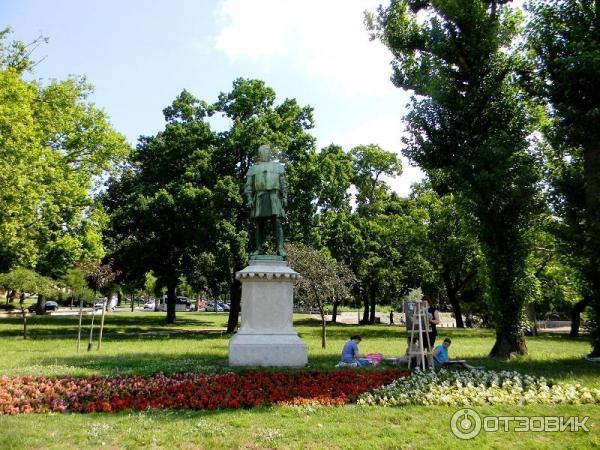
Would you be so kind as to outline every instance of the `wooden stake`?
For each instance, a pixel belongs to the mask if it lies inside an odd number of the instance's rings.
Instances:
[[[90,331],[88,346],[87,351],[88,349],[88,352],[92,350],[92,344],[93,330],[95,314],[95,305],[94,303],[93,309],[91,326]]]
[[[24,293],[21,293],[20,300],[20,305],[23,322],[23,339],[27,340],[27,317],[24,306]]]
[[[83,298],[80,298],[79,318],[78,332],[77,345],[77,352],[81,351],[80,350],[81,335],[82,323],[82,314],[83,302]]]
[[[97,350],[100,350],[102,341],[104,322],[106,309],[108,300],[103,303],[103,307],[101,319],[101,323],[99,335],[99,339],[98,343]]]

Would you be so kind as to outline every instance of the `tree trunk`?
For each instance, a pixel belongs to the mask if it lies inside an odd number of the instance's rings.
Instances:
[[[177,280],[172,280],[167,283],[167,309],[166,324],[174,324],[176,317],[176,290]]]
[[[333,323],[337,323],[337,318],[338,302],[333,302],[332,309],[332,317],[331,322]]]
[[[226,332],[230,334],[235,332],[237,329],[239,320],[239,316],[241,311],[241,299],[242,289],[241,282],[235,278],[235,274],[232,281],[230,285],[230,296],[231,300],[230,309],[228,320],[227,328]],[[237,269],[233,271],[241,270],[241,269]]]
[[[372,286],[369,297],[370,305],[369,324],[375,324],[376,302],[376,295],[377,291],[375,286]]]
[[[325,316],[323,308],[320,307],[319,309],[321,317],[321,326],[322,324],[321,331],[321,345],[324,350],[326,347],[326,323]]]
[[[24,297],[25,299],[24,293],[21,293],[20,300],[20,306],[23,322],[23,339],[26,340],[27,338],[27,317],[26,312],[24,306]]]
[[[513,306],[512,302],[506,300],[505,302],[497,305],[498,310],[494,312],[495,316],[494,320],[496,331],[496,341],[490,353],[490,357],[508,358],[513,354],[526,355],[528,352],[525,340],[521,328],[520,317],[521,311],[521,307],[517,308]]]
[[[80,350],[81,336],[82,323],[83,307],[83,298],[80,298],[79,313],[78,331],[77,346],[77,352],[81,351]]]
[[[45,307],[46,301],[45,297],[41,294],[38,294],[37,302],[36,307],[36,314],[40,315],[45,314]]]
[[[586,248],[589,258],[586,276],[589,286],[589,292],[588,296],[592,310],[592,328],[590,333],[592,348],[591,356],[600,356],[600,143],[596,139],[585,145],[583,150],[586,211]]]
[[[101,349],[103,334],[104,324],[106,311],[107,309],[107,305],[109,302],[107,299],[106,303],[103,308],[102,312],[100,329],[99,330],[99,338],[97,346],[97,350]]]
[[[571,315],[571,324],[570,337],[579,337],[579,333],[581,318],[581,314],[590,303],[590,298],[588,297],[576,303],[573,307]]]
[[[362,324],[368,324],[369,322],[369,304],[370,306],[369,295],[370,289],[369,287],[366,291],[362,289],[363,305],[363,317],[361,321]]]
[[[498,329],[496,331],[496,341],[490,353],[490,357],[507,358],[513,354],[526,355],[528,352],[525,340],[521,333],[508,332]]]
[[[590,284],[590,305],[592,309],[591,314],[591,324],[590,335],[592,347],[592,352],[588,355],[591,357],[600,357],[600,267],[596,264],[600,264],[600,260],[598,263],[591,264],[590,271],[591,273],[587,276]]]
[[[520,252],[517,246],[526,244],[518,242],[514,239],[502,245],[507,236],[496,234],[497,244],[494,248],[488,250],[486,256],[488,267],[491,301],[493,306],[492,317],[496,330],[496,341],[490,353],[491,357],[508,358],[513,354],[524,355],[528,352],[524,337],[521,328],[521,316],[525,299],[515,280],[521,279],[524,275],[525,261],[519,258],[525,251]],[[502,229],[497,232],[502,234]]]
[[[92,350],[93,342],[93,329],[96,310],[94,305],[92,313],[92,318],[90,327],[90,331],[88,345],[87,350],[88,352]]]
[[[462,317],[462,313],[460,305],[457,296],[457,290],[452,284],[451,276],[449,270],[444,270],[442,274],[443,281],[447,292],[448,299],[450,303],[455,317],[456,323],[457,328],[465,328],[464,323]]]

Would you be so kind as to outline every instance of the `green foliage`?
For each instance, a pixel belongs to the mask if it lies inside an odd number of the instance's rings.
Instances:
[[[553,148],[549,152],[551,180],[553,184],[553,203],[565,222],[560,230],[573,254],[585,281],[582,292],[585,300],[591,304],[592,322],[600,325],[600,130],[598,126],[600,119],[600,93],[596,86],[600,72],[600,4],[596,1],[561,0],[554,1],[537,0],[528,4],[533,16],[528,28],[528,42],[537,77],[532,84],[540,100],[548,103],[546,109],[550,120],[545,134]],[[592,333],[593,355],[600,356],[600,327],[595,326]]]
[[[91,289],[89,289],[86,277],[86,273],[80,268],[73,268],[68,270],[62,280],[65,285],[70,291],[70,296],[72,300],[84,299],[87,301],[93,300],[93,293]]]
[[[532,287],[535,291],[532,301],[538,320],[553,315],[564,316],[571,313],[574,304],[581,300],[582,283],[581,274],[576,265],[572,263],[572,259],[561,252],[562,244],[552,232],[556,219],[548,217],[544,227],[536,231],[533,250],[529,257],[528,264],[533,275]]]
[[[36,40],[28,46],[19,41],[7,44],[8,30],[0,32],[0,147],[3,156],[0,162],[0,270],[6,271],[18,266],[33,268],[45,275],[60,277],[81,258],[98,258],[103,252],[99,236],[103,225],[101,216],[94,212],[96,206],[90,191],[106,173],[115,170],[119,162],[127,155],[129,148],[123,136],[112,129],[105,113],[88,102],[91,86],[82,78],[70,78],[64,81],[54,80],[47,85],[25,79],[23,72],[34,67],[28,55],[43,39]]]
[[[43,43],[48,43],[48,38],[40,36],[28,45],[20,41],[12,41],[8,44],[7,39],[12,31],[11,27],[7,27],[0,31],[0,70],[10,69],[20,74],[26,71],[32,70],[36,63],[30,58],[35,49]]]
[[[290,266],[302,275],[297,281],[294,289],[297,298],[302,304],[317,307],[321,316],[322,332],[322,348],[326,348],[326,331],[325,308],[327,304],[340,304],[351,296],[351,288],[355,281],[355,276],[349,268],[316,249],[312,248],[300,243],[289,243],[287,249]]]
[[[112,220],[107,243],[116,259],[118,267],[126,269],[126,280],[138,280],[141,286],[148,271],[152,271],[159,284],[167,287],[171,306],[167,316],[169,323],[175,319],[174,300],[179,277],[189,269],[191,258],[207,242],[208,220],[212,216],[214,195],[207,186],[211,186],[210,153],[215,137],[208,125],[202,122],[185,123],[174,121],[167,123],[164,131],[153,137],[143,137],[132,157],[134,165],[118,180],[111,180],[103,201]]]
[[[375,319],[375,305],[379,302],[388,304],[410,287],[416,285],[423,269],[419,256],[410,252],[414,238],[418,239],[418,224],[404,212],[404,201],[391,192],[389,185],[383,180],[383,176],[397,176],[402,172],[399,156],[376,145],[362,145],[354,148],[346,155],[341,154],[333,147],[324,149],[323,161],[328,164],[323,167],[323,181],[329,178],[328,171],[334,166],[339,174],[336,184],[332,184],[338,193],[336,202],[332,202],[332,208],[325,207],[317,219],[320,226],[321,242],[330,249],[332,255],[352,268],[358,280],[354,290],[356,297],[364,304],[363,323],[373,323]],[[350,185],[356,189],[356,209],[352,212],[348,196]]]
[[[346,300],[350,297],[352,285],[355,281],[354,274],[344,265],[320,251],[300,243],[288,243],[290,265],[302,274],[295,287],[296,293],[300,301],[309,306],[318,307],[320,311],[324,313],[325,305]]]
[[[318,163],[319,182],[317,202],[321,214],[327,215],[327,213],[332,212],[336,215],[349,211],[350,207],[350,195],[349,190],[355,178],[352,155],[348,154],[339,146],[333,144],[322,149],[318,154]]]
[[[527,350],[519,329],[520,312],[529,295],[526,273],[526,261],[530,245],[528,231],[539,208],[537,184],[541,176],[535,160],[528,150],[527,134],[531,131],[533,120],[516,79],[525,59],[515,43],[521,24],[519,12],[494,1],[455,0],[442,2],[416,1],[396,1],[386,8],[381,8],[376,22],[370,21],[372,32],[394,53],[393,80],[396,86],[412,91],[420,97],[413,97],[408,119],[407,156],[427,171],[438,193],[454,192],[459,195],[467,211],[475,220],[477,235],[486,261],[490,295],[497,332],[497,341],[492,351],[495,355],[506,356],[515,351],[523,353]]]
[[[9,272],[0,274],[0,287],[4,290],[15,290],[24,293],[24,292],[47,296],[52,294],[56,289],[56,282],[49,278],[42,276],[31,270],[23,268],[17,268]]]
[[[455,316],[458,327],[463,327],[462,314],[490,314],[484,302],[483,287],[480,281],[482,276],[481,267],[484,263],[479,243],[473,229],[471,220],[457,196],[451,193],[441,196],[436,193],[427,181],[414,187],[411,205],[414,215],[420,215],[424,223],[424,236],[420,241],[417,250],[426,260],[433,273],[425,281],[424,287],[426,292],[438,300],[441,305],[449,304]]]
[[[158,283],[168,287],[169,306],[174,299],[178,278],[183,275],[194,289],[208,291],[214,296],[230,295],[232,300],[231,331],[237,326],[240,294],[239,283],[234,277],[235,271],[240,270],[248,259],[248,222],[242,188],[245,175],[260,145],[269,144],[279,149],[279,157],[285,161],[289,186],[288,201],[295,206],[288,214],[288,235],[310,236],[311,222],[316,207],[312,202],[317,184],[315,180],[316,154],[313,148],[314,139],[304,131],[312,126],[312,110],[308,107],[300,107],[295,100],[287,99],[276,105],[274,91],[259,80],[236,79],[230,93],[221,93],[214,105],[197,99],[185,90],[164,111],[166,128],[155,136],[142,138],[132,158],[132,167],[118,180],[111,181],[104,203],[111,217],[111,228],[108,241],[121,267],[127,267],[129,277],[141,280],[150,269],[158,279]],[[207,119],[214,115],[220,115],[232,123],[229,130],[219,133],[213,132]],[[174,320],[176,311],[168,309],[167,315],[168,323]]]
[[[364,215],[372,214],[380,210],[389,194],[389,186],[380,178],[383,174],[392,177],[399,176],[402,171],[401,162],[399,156],[392,152],[385,151],[377,145],[362,145],[354,148],[349,152],[353,159],[353,166],[355,174],[354,183],[358,191],[356,199],[359,211],[362,211]]]
[[[147,272],[144,277],[144,282],[143,289],[146,295],[155,295],[157,290],[157,281],[158,279],[151,273],[153,272]]]

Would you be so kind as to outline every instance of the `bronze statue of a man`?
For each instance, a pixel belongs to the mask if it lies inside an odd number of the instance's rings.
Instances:
[[[285,216],[285,209],[287,205],[287,190],[283,165],[272,160],[272,155],[270,147],[266,145],[261,145],[258,150],[256,163],[249,168],[246,177],[245,192],[247,200],[247,206],[250,210],[250,217],[255,223],[255,251],[251,253],[251,258],[260,255],[264,255],[263,247],[268,221],[272,222],[277,245],[277,254],[285,259],[287,255],[284,249],[284,239],[281,221]]]

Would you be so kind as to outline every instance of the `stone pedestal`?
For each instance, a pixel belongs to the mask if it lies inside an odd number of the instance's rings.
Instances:
[[[304,367],[307,363],[307,347],[294,330],[292,321],[293,307],[293,282],[300,275],[291,269],[285,261],[256,260],[250,262],[249,266],[235,274],[242,284],[241,313],[241,327],[231,339],[229,345],[229,366],[295,367]]]

